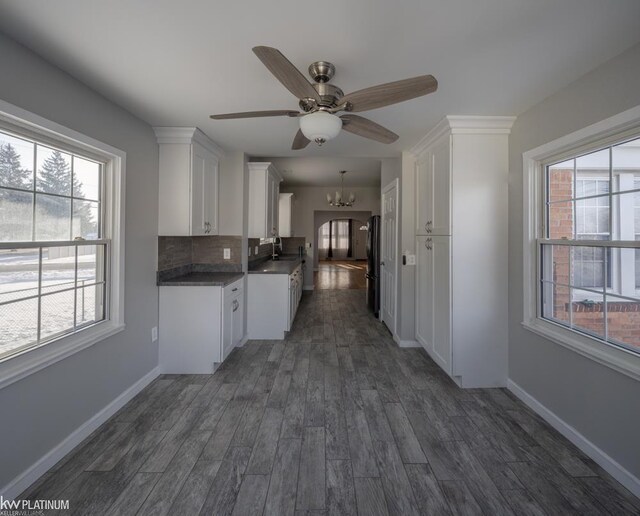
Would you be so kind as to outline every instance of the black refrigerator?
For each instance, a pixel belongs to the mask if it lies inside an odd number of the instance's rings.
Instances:
[[[380,217],[381,216],[373,216],[368,220],[367,255],[367,271],[366,275],[367,293],[367,303],[370,311],[374,313],[377,318],[380,305]]]

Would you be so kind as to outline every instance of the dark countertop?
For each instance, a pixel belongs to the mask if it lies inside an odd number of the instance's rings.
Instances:
[[[270,260],[262,261],[255,263],[249,264],[249,274],[291,274],[304,260],[295,255],[288,259],[282,259],[274,261]]]
[[[164,279],[157,282],[158,286],[219,286],[224,287],[236,281],[244,276],[244,272],[188,272],[188,273],[168,279]]]

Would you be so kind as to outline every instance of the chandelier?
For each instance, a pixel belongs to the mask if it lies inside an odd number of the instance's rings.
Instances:
[[[356,202],[356,198],[354,193],[350,193],[347,201],[344,201],[344,175],[348,172],[343,170],[338,173],[341,175],[341,191],[336,191],[334,199],[330,194],[327,194],[327,201],[331,206],[344,207],[350,207]]]

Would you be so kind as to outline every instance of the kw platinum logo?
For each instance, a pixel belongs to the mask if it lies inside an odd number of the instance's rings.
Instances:
[[[69,500],[10,500],[6,499],[2,496],[0,496],[0,516],[21,514],[28,515],[31,510],[31,514],[35,514],[35,511],[58,510],[69,510]]]

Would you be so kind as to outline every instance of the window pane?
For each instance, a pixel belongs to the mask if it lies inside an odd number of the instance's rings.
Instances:
[[[72,290],[64,292],[59,292],[54,294],[42,296],[41,301],[41,340],[48,339],[65,332],[73,330],[74,326],[74,307],[75,291]]]
[[[573,246],[571,249],[571,285],[578,287],[582,287],[594,289],[601,289],[604,287],[605,275],[605,265],[606,267],[606,275],[609,286],[610,284],[610,251],[605,248],[599,247]],[[605,264],[605,256],[608,262]]]
[[[104,319],[103,305],[104,291],[104,286],[101,284],[83,288],[79,288],[76,293],[77,305],[76,325],[80,326],[99,321]]]
[[[38,303],[37,299],[29,299],[13,302],[8,304],[0,305],[0,321],[2,321],[2,331],[0,331],[0,357],[10,354],[19,348],[36,342],[37,336],[37,307]]]
[[[548,237],[552,239],[559,239],[563,238],[574,239],[574,204],[573,200],[568,202],[559,202],[548,205]]]
[[[607,148],[576,158],[576,180],[585,179],[592,179],[594,178],[603,179],[608,182],[609,178],[610,153],[609,148]],[[585,190],[583,195],[592,195],[598,192],[596,185],[585,185]],[[592,190],[595,193],[587,193]]]
[[[36,240],[69,240],[71,227],[71,200],[69,199],[41,194],[36,195]]]
[[[87,239],[98,239],[100,235],[98,230],[99,214],[99,203],[90,201],[81,201],[73,199],[73,238],[80,237]]]
[[[104,269],[105,265],[104,261],[105,246],[78,246],[78,287],[104,280]]]
[[[612,147],[612,162],[614,179],[613,186],[613,191],[624,191],[638,188],[637,182],[640,182],[640,138],[629,142]]]
[[[71,195],[71,156],[63,152],[39,145],[37,145],[37,181],[36,186],[38,191],[69,196]]]
[[[36,295],[38,290],[39,254],[39,250],[35,249],[17,249],[0,250],[0,303],[19,299]]]
[[[567,285],[571,284],[571,269],[570,260],[572,249],[570,246],[553,245],[542,245],[542,279],[545,281]]]
[[[563,324],[569,325],[570,317],[569,313],[570,307],[570,287],[559,285],[552,283],[542,282],[543,308],[543,316]]]
[[[72,245],[71,246],[57,247],[43,248],[42,279],[42,293],[50,293],[75,287],[75,249]]]
[[[548,200],[551,201],[570,199],[574,198],[573,189],[574,159],[552,165],[547,168]]]
[[[576,289],[572,289],[571,295],[573,300],[572,305],[572,328],[602,339],[605,337],[604,322],[604,309],[603,296],[592,292]]]
[[[32,241],[33,206],[33,193],[5,190],[0,187],[0,241],[8,242],[15,241]]]
[[[95,200],[99,200],[101,167],[100,164],[74,156],[73,159],[73,172],[74,176],[73,185],[73,197]]]
[[[617,344],[620,344],[640,352],[640,302],[632,302],[628,300],[607,296],[607,322],[608,340]]]
[[[0,186],[33,190],[33,152],[34,144],[25,140],[0,133]]]

